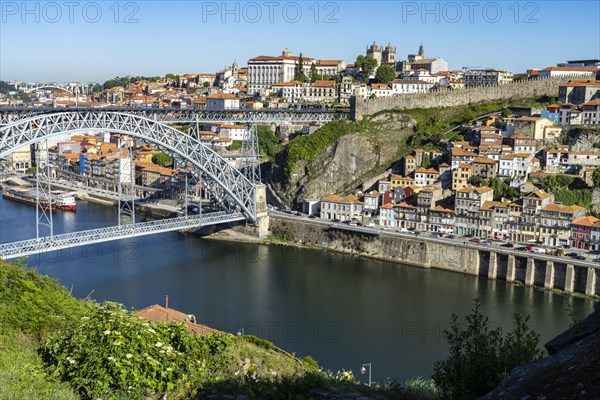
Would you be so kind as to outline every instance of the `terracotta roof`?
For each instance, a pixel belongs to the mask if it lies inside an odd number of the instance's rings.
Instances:
[[[233,124],[223,124],[222,126],[221,124],[221,129],[245,129],[245,125]]]
[[[473,161],[473,163],[484,164],[495,165],[496,163],[495,161],[489,158],[485,157],[481,158],[475,158]]]
[[[412,209],[416,208],[416,207],[405,202],[403,202],[398,204],[394,207],[405,208],[412,208]]]
[[[422,167],[421,167],[416,170],[415,169],[415,174],[418,173],[424,173],[435,174],[439,174],[439,172],[433,168],[430,168],[426,169]]]
[[[540,72],[543,71],[566,71],[585,72],[596,72],[600,70],[599,68],[595,67],[564,67],[553,66],[542,69]]]
[[[208,327],[208,326],[195,323],[195,317],[190,314],[185,314],[177,310],[169,309],[159,305],[153,305],[137,311],[136,315],[151,322],[184,322],[189,331],[196,334],[205,334],[218,333],[223,334],[224,332]]]
[[[527,197],[531,197],[533,196],[537,197],[541,199],[545,199],[551,196],[550,195],[550,194],[540,189],[528,195]]]
[[[358,198],[352,194],[345,197],[342,197],[338,195],[333,195],[327,196],[320,201],[331,202],[352,203],[358,202]]]
[[[565,205],[554,203],[552,203],[542,208],[543,211],[552,211],[566,213],[573,213],[580,210],[583,210],[584,208],[580,206],[576,205],[567,206]]]
[[[451,152],[452,156],[475,156],[477,155],[473,152],[464,150],[460,148],[454,147],[456,148],[452,148]]]
[[[483,210],[490,210],[494,208],[499,203],[495,201],[485,201],[481,207],[480,209]]]
[[[238,99],[238,97],[237,96],[233,94],[222,93],[219,93],[208,96],[207,95],[207,99]]]
[[[338,65],[343,62],[340,60],[316,60],[316,64],[319,65],[338,66]]]
[[[458,167],[460,169],[469,169],[473,166],[471,164],[467,163],[460,163]]]
[[[438,205],[431,211],[437,211],[453,213],[455,211],[452,209],[446,208],[442,207],[444,206]]]
[[[518,133],[514,134],[513,134],[508,138],[515,139],[531,139],[528,136]]]
[[[285,60],[289,60],[298,61],[300,57],[296,56],[282,56],[284,55],[276,56],[266,56],[262,55],[253,58],[248,61],[266,61]],[[305,62],[314,60],[313,58],[305,57],[303,57],[303,61]]]
[[[290,86],[303,85],[303,83],[299,81],[295,80],[294,81],[286,82],[281,82],[273,84],[272,86],[282,87],[283,86]]]
[[[314,86],[319,87],[334,87],[335,85],[335,81],[331,80],[316,80],[313,84]]]
[[[594,225],[595,223],[599,221],[599,219],[594,217],[595,216],[587,216],[577,220],[572,223],[574,225],[586,226],[590,227]]]

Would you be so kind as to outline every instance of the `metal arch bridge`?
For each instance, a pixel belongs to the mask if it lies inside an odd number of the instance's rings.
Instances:
[[[141,233],[140,229],[145,229],[143,234],[201,226],[234,220],[245,219],[251,222],[256,222],[256,186],[242,172],[236,169],[226,160],[196,139],[165,124],[154,121],[144,117],[115,112],[95,111],[65,112],[42,115],[26,118],[0,128],[0,160],[21,146],[30,145],[60,134],[90,130],[116,132],[140,138],[166,150],[196,168],[205,186],[224,209],[229,217],[223,215],[216,219],[207,219],[188,217],[170,223],[171,220],[159,221],[144,228],[136,228],[137,224],[132,224],[129,231],[121,226],[107,232],[95,230],[88,237],[75,234],[66,238],[70,245],[90,243],[95,240],[102,241],[124,237],[119,232],[126,232],[130,235]],[[3,244],[2,249],[6,248],[6,255],[19,254],[15,249],[21,247],[30,248],[30,252],[40,251],[40,241],[44,242],[48,251],[65,247],[62,236],[52,236],[14,244]]]
[[[25,93],[31,93],[46,89],[49,90],[58,90],[69,93],[74,93],[70,90],[64,87],[53,85],[47,84],[49,85],[42,85],[38,86],[26,87],[24,89],[20,89]]]
[[[220,111],[195,108],[187,109],[148,108],[130,107],[118,107],[96,108],[92,107],[59,109],[53,108],[24,108],[0,108],[0,126],[7,125],[26,118],[64,112],[118,112],[143,117],[167,124],[188,123],[224,122],[245,124],[292,123],[324,123],[339,120],[345,120],[349,118],[349,112],[344,110],[308,109],[304,110],[276,109],[257,110],[233,109]]]
[[[135,237],[184,229],[196,229],[212,225],[246,220],[245,216],[239,212],[230,213],[224,212],[217,212],[208,214],[182,217],[96,229],[56,235],[40,238],[0,244],[0,259],[6,259],[17,258],[34,254],[65,249],[73,247],[98,243],[127,238]]]

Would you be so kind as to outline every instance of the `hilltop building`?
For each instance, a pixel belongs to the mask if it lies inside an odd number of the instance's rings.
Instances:
[[[431,74],[436,74],[442,71],[448,71],[448,63],[444,60],[440,58],[426,58],[423,44],[421,44],[417,54],[409,54],[407,60],[396,62],[396,70],[400,72],[405,72],[410,70],[414,71],[422,69],[426,70]]]

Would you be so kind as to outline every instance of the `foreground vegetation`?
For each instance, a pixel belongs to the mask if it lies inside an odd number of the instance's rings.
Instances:
[[[194,335],[181,323],[150,323],[136,316],[119,304],[108,302],[100,304],[88,300],[78,301],[55,280],[43,276],[19,263],[7,263],[0,261],[0,399],[40,398],[53,400],[94,399],[158,399],[167,394],[169,398],[202,398],[207,396],[244,395],[250,398],[279,399],[302,399],[315,397],[315,393],[326,398],[347,393],[349,398],[364,396],[380,399],[415,399],[470,398],[494,387],[501,376],[514,366],[540,355],[537,346],[540,338],[527,327],[527,320],[515,316],[515,329],[504,338],[499,330],[490,330],[476,303],[473,313],[467,317],[468,325],[463,331],[455,316],[446,336],[451,346],[450,358],[437,364],[434,380],[419,378],[408,381],[403,385],[389,381],[371,388],[360,384],[348,370],[334,373],[322,370],[312,358],[298,359],[278,349],[270,342],[251,336],[236,336],[229,334]]]

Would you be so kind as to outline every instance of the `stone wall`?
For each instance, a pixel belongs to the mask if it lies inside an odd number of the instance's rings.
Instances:
[[[277,216],[270,216],[270,230],[274,232],[281,230],[291,231],[296,239],[306,245],[319,247],[344,253],[369,257],[427,268],[434,268],[450,270],[475,275],[479,274],[479,254],[478,250],[452,245],[434,243],[410,237],[383,234],[378,236],[351,232],[329,228],[330,223],[323,223],[316,221],[305,221]]]
[[[458,106],[473,103],[498,101],[503,100],[515,100],[539,97],[545,95],[554,97],[558,95],[558,86],[572,79],[587,79],[578,75],[519,81],[503,85],[483,86],[452,91],[444,91],[421,94],[407,94],[391,97],[362,100],[351,98],[351,119],[358,120],[380,111],[389,110]]]
[[[600,268],[588,262],[576,261],[566,257],[560,260],[536,253],[515,253],[513,249],[475,246],[468,242],[454,241],[442,241],[405,235],[391,234],[385,231],[364,230],[345,226],[341,229],[333,227],[330,222],[314,220],[305,220],[289,216],[270,214],[270,230],[277,234],[292,234],[296,242],[306,245],[354,255],[368,257],[426,268],[442,269],[495,279],[502,279],[509,283],[518,282],[525,285],[549,289],[557,289],[570,293],[574,292],[590,295],[600,295]]]

